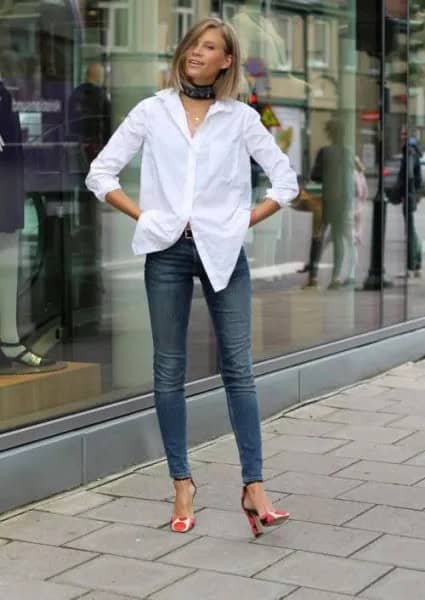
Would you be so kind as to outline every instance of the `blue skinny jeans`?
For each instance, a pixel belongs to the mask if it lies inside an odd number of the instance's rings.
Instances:
[[[164,250],[148,254],[145,263],[145,280],[151,323],[154,351],[154,391],[156,411],[171,477],[175,479],[190,477],[190,470],[187,453],[186,409],[184,387],[186,370],[187,334],[195,277],[199,277],[213,323],[218,346],[220,372],[224,383],[230,420],[235,436],[242,468],[242,479],[244,483],[262,480],[262,452],[260,419],[251,356],[251,286],[248,262],[243,248],[227,287],[219,292],[214,291],[203,267],[193,240],[182,237],[172,246]]]

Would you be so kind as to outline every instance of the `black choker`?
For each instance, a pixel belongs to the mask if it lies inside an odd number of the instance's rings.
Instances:
[[[182,82],[182,90],[184,94],[190,98],[194,99],[203,100],[209,100],[215,98],[215,93],[214,88],[212,84],[208,85],[198,85],[194,84],[188,85]]]

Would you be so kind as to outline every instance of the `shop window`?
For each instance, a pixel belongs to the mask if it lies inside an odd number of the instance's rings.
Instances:
[[[105,17],[106,31],[106,46],[108,51],[119,52],[125,52],[130,50],[130,34],[131,12],[127,1],[120,1],[118,2],[105,2],[99,3],[99,8],[103,9]]]
[[[179,43],[184,36],[194,23],[195,13],[194,0],[177,0],[176,5],[176,43]]]
[[[315,19],[312,25],[312,43],[309,60],[309,66],[317,68],[326,68],[329,66],[330,50],[330,22],[323,19]]]

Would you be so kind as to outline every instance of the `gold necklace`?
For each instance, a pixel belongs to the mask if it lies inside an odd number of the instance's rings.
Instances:
[[[192,113],[185,107],[185,111],[189,117],[195,121],[195,122],[199,122],[200,121],[202,117],[200,116],[195,115]]]
[[[189,118],[194,121],[195,125],[198,126],[203,118],[204,118],[206,113],[204,115],[200,116],[193,113],[192,112],[192,111],[188,109],[184,102],[182,102],[183,106],[184,109]]]

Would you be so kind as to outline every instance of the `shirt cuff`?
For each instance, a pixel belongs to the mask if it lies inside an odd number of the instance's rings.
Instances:
[[[275,188],[268,188],[264,196],[264,199],[268,198],[273,200],[277,202],[282,207],[289,206],[291,201],[296,197],[298,193],[293,190],[289,190],[283,191],[278,192]]]
[[[119,183],[115,179],[105,182],[101,184],[93,185],[89,175],[86,181],[86,185],[94,194],[99,201],[104,202],[106,201],[106,195],[110,192],[118,189],[122,189]]]

